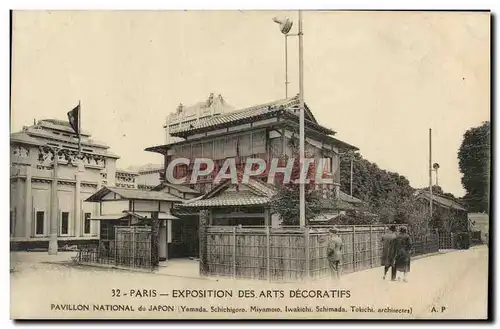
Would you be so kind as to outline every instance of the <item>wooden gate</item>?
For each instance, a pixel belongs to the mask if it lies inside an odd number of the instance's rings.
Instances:
[[[152,269],[156,267],[156,262],[152,261],[153,257],[152,252],[152,232],[151,227],[145,227],[133,226],[121,227],[117,226],[115,229],[115,241],[114,248],[115,262],[116,266],[119,266],[131,268],[137,268]]]

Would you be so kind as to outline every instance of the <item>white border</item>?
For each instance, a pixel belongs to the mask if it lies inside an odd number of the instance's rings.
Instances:
[[[9,154],[8,134],[10,130],[8,105],[9,101],[9,60],[10,56],[9,37],[9,9],[25,10],[30,9],[148,9],[156,10],[161,9],[299,9],[329,9],[354,10],[387,9],[416,10],[420,9],[431,10],[455,10],[488,9],[498,13],[499,1],[488,0],[462,1],[440,1],[434,0],[404,1],[375,1],[371,0],[333,1],[310,0],[306,1],[274,1],[270,0],[224,1],[214,1],[186,0],[170,3],[163,1],[144,0],[138,1],[119,1],[115,2],[99,0],[59,1],[16,1],[1,1],[1,16],[2,20],[0,37],[2,46],[0,71],[1,81],[1,99],[4,109],[1,113],[6,117],[0,121],[4,128],[0,130],[3,135],[1,146],[3,155]],[[0,162],[2,176],[2,196],[0,200],[6,219],[9,206],[9,184],[8,177],[9,167],[8,159]],[[2,220],[4,243],[5,251],[0,253],[1,261],[5,264],[9,264],[9,241],[7,232],[9,232],[9,220]],[[14,323],[9,320],[9,295],[4,293],[1,297],[2,322],[8,327],[13,327]],[[1,286],[6,287],[10,277],[7,266],[0,272],[5,283]],[[202,323],[182,324],[166,323],[170,327],[196,327]],[[352,327],[368,327],[370,324],[348,323],[344,322],[339,326]],[[80,323],[80,327],[104,328],[103,324],[90,324]],[[261,328],[279,325],[277,323],[271,324],[256,323]],[[53,324],[44,324],[40,327],[50,328]],[[495,36],[495,44],[498,44],[498,32]],[[497,230],[493,233],[497,236],[499,225],[495,225]],[[73,325],[68,323],[61,326],[70,327]],[[494,92],[498,95],[498,83]],[[332,326],[332,323],[321,323],[327,326]],[[410,327],[416,326],[418,323],[411,323]],[[136,323],[130,323],[135,327],[140,325]],[[123,326],[123,322],[113,324]],[[491,202],[496,205],[497,198]],[[300,323],[307,326],[312,323]],[[219,324],[207,324],[214,327]],[[428,323],[419,323],[428,326]],[[336,327],[340,324],[333,323]]]

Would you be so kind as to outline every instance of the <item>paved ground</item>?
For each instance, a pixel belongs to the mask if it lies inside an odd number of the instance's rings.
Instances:
[[[49,256],[43,253],[11,253],[11,315],[15,318],[152,318],[335,318],[342,319],[392,318],[399,319],[432,318],[467,318],[484,319],[487,315],[488,248],[476,247],[469,250],[457,251],[424,258],[413,261],[408,283],[383,281],[381,267],[343,276],[340,281],[324,280],[308,283],[274,283],[258,281],[198,278],[196,273],[197,263],[193,261],[177,262],[177,267],[163,268],[158,274],[136,273],[125,271],[87,267],[73,267],[61,264],[49,264],[44,262],[59,262],[70,259],[75,253],[60,253],[56,256]],[[233,297],[217,298],[189,298],[173,295],[175,290],[204,291],[214,289],[232,291]],[[129,305],[135,311],[92,311],[94,305]],[[130,296],[131,290],[156,290],[157,297]],[[69,307],[77,307],[78,304],[89,305],[90,311],[70,311],[61,309]],[[139,311],[140,306],[148,308],[152,305],[173,306],[163,310]],[[270,294],[266,297],[256,298],[237,296],[245,291],[249,294]],[[311,310],[287,312],[287,308],[309,306]],[[188,311],[182,307],[195,308],[205,307],[208,312]],[[331,296],[333,289],[335,295],[343,291],[344,297]],[[211,312],[211,307],[221,307],[218,312]],[[266,312],[266,308],[275,308],[273,312]],[[162,292],[169,296],[158,296]],[[330,296],[324,296],[325,289]]]

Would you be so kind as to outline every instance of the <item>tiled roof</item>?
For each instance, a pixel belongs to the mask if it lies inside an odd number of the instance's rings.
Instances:
[[[351,210],[355,209],[353,205],[341,199],[334,199],[322,198],[321,200],[320,198],[321,207],[322,209],[327,210]]]
[[[340,191],[340,199],[349,203],[355,204],[359,204],[363,203],[363,201],[346,193],[342,191]]]
[[[129,188],[104,187],[84,201],[89,202],[97,202],[101,201],[103,197],[107,194],[111,192],[115,193],[125,199],[147,200],[164,201],[181,202],[183,200],[171,194],[164,192],[142,190]]]
[[[207,207],[234,206],[260,205],[267,204],[276,193],[276,189],[271,185],[259,180],[250,177],[246,183],[242,183],[243,175],[241,171],[237,173],[239,184],[233,184],[231,180],[226,180],[215,186],[207,193],[199,197],[185,201],[180,207],[194,207],[192,208]],[[227,190],[232,186],[244,186],[248,188],[248,190],[236,191]]]
[[[456,210],[464,211],[468,210],[461,204],[457,202],[443,196],[435,194],[434,193],[432,197],[433,199],[433,204],[435,204],[448,208],[452,208]],[[428,200],[430,200],[430,193],[427,191],[421,190],[416,193],[418,193],[417,198],[422,197]]]
[[[189,201],[183,204],[177,205],[180,207],[198,208],[207,207],[238,206],[261,205],[267,204],[271,198],[263,196],[259,196],[255,194],[250,191],[242,191],[238,192],[234,191],[225,191],[220,194],[211,198],[207,199],[201,199],[193,201]]]
[[[339,199],[321,199],[321,204],[323,209],[328,209],[349,210],[354,210],[356,206],[363,203],[361,200],[351,196],[344,192],[340,191]]]
[[[179,184],[162,183],[157,187],[154,188],[156,189],[154,190],[159,191],[165,187],[168,187],[176,190],[183,193],[200,194],[200,192],[187,186]]]
[[[282,99],[280,100],[258,105],[243,109],[215,116],[202,119],[198,123],[194,123],[189,126],[176,130],[170,134],[173,136],[181,137],[188,132],[193,133],[204,128],[218,126],[231,123],[235,123],[242,120],[264,116],[268,116],[271,114],[277,113],[281,111],[286,111],[286,113],[298,116],[298,110],[299,100],[297,95],[296,97]],[[335,132],[327,128],[321,126],[311,121],[307,120],[307,124],[316,126],[321,129],[326,133],[330,134],[334,134]]]

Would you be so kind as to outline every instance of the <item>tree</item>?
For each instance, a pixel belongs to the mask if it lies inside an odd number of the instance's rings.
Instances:
[[[490,149],[490,122],[486,121],[480,126],[469,129],[464,134],[462,143],[458,152],[459,166],[462,177],[461,181],[466,193],[463,199],[468,206],[469,211],[474,212],[485,212],[489,213],[490,172],[490,164],[491,160]]]
[[[282,221],[283,225],[300,225],[300,184],[296,183],[300,176],[301,169],[299,156],[297,150],[297,143],[294,138],[290,140],[294,156],[293,159],[294,162],[290,178],[290,182],[283,183],[281,175],[277,180],[278,192],[272,199],[270,203],[272,210],[278,213]],[[305,184],[305,209],[306,223],[313,218],[321,213],[321,196],[319,192],[315,190],[315,166],[313,162],[309,167],[306,176],[309,182]],[[288,161],[288,157],[284,157],[284,161]]]
[[[413,197],[414,189],[410,186],[409,182],[405,177],[393,172],[389,172],[380,168],[375,164],[365,159],[358,153],[351,152],[342,154],[340,163],[341,191],[350,191],[350,173],[351,159],[353,162],[353,196],[363,200],[367,211],[379,215],[378,220],[383,223],[392,223],[397,221],[399,216],[403,214],[402,204]]]

